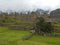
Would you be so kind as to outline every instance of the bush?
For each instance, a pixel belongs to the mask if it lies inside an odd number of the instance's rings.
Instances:
[[[35,32],[39,34],[43,34],[43,35],[48,33],[52,33],[53,31],[52,32],[53,28],[52,23],[50,22],[46,22],[43,17],[39,17],[37,20],[35,27]]]

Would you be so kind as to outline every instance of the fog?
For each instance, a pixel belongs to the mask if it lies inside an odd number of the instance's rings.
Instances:
[[[33,10],[39,8],[40,9],[49,10],[53,10],[57,8],[60,8],[60,0],[0,0],[0,10],[4,11],[7,10],[12,10],[17,11],[21,10],[19,11],[26,10]]]

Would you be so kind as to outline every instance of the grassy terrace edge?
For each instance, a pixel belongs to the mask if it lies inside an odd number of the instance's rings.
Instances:
[[[30,38],[30,39],[25,41],[21,40],[23,38],[21,37],[27,36],[30,32],[31,31],[18,30],[11,30],[6,27],[0,27],[0,45],[60,45],[60,37],[52,37],[44,36],[46,37],[43,36],[35,35]]]

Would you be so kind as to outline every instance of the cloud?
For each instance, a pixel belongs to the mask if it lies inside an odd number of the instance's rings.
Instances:
[[[0,0],[0,10],[31,10],[39,8],[43,9],[47,9],[45,10],[49,9],[53,9],[60,8],[60,0]]]

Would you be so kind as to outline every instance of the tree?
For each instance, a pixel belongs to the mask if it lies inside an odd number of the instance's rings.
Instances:
[[[51,33],[53,28],[52,24],[50,23],[52,22],[46,22],[43,17],[39,17],[38,19],[37,17],[37,21],[35,27],[35,32],[38,34],[44,34],[42,35],[46,34]]]

